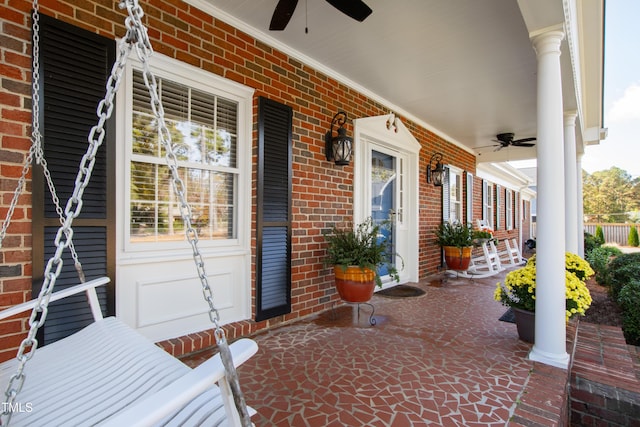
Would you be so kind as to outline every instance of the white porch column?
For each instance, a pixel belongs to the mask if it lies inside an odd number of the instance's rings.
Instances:
[[[565,180],[565,227],[566,251],[578,254],[578,208],[577,204],[578,200],[577,185],[577,167],[575,125],[577,114],[576,112],[565,112],[564,117],[564,158]]]
[[[583,153],[578,153],[576,159],[576,164],[577,172],[576,170],[577,184],[577,222],[578,244],[578,250],[577,254],[584,258],[585,254],[584,247],[584,217],[583,194],[583,186],[582,165],[582,161]]]
[[[560,45],[565,33],[561,31],[548,31],[532,38],[538,61],[537,74],[537,249],[535,343],[529,355],[529,359],[567,369],[570,357],[566,351],[565,296],[565,218],[563,119],[563,107],[560,56]]]

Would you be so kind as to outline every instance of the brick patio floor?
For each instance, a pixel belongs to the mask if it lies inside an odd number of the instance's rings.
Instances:
[[[355,306],[344,305],[304,320],[272,329],[254,336],[260,348],[257,354],[239,369],[240,381],[248,403],[259,412],[252,418],[256,426],[485,426],[524,425],[559,425],[558,418],[566,405],[567,371],[536,364],[526,359],[531,345],[519,340],[515,325],[497,320],[507,309],[493,299],[495,284],[505,273],[490,278],[471,280],[464,278],[450,279],[444,284],[435,276],[414,285],[426,291],[424,296],[398,299],[374,295],[376,326],[369,325],[369,308],[362,305],[359,317]],[[187,364],[196,365],[211,355],[209,350],[183,359]],[[542,402],[529,402],[537,395],[542,395]],[[527,424],[527,418],[536,418],[536,424]],[[528,417],[526,408],[535,408]],[[531,393],[534,382],[537,394]]]

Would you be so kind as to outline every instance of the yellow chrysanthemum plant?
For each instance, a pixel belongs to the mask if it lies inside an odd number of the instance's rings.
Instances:
[[[510,272],[506,275],[504,284],[499,282],[494,293],[495,300],[500,302],[504,305],[529,311],[535,311],[536,263],[534,254],[524,267]],[[591,304],[592,300],[585,281],[595,274],[589,263],[577,255],[567,252],[565,256],[566,276],[566,317],[567,321],[575,315],[584,315]]]

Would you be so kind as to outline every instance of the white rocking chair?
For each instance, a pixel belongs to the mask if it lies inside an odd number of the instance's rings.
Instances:
[[[465,271],[449,271],[458,277],[471,278],[483,278],[495,275],[505,270],[502,266],[500,260],[496,247],[492,240],[487,241],[489,242],[483,242],[481,246],[481,255],[472,256],[470,267]]]
[[[505,250],[499,252],[501,262],[508,263],[511,265],[518,265],[522,264],[527,261],[523,258],[516,239],[512,238],[513,239],[504,239],[505,246]]]

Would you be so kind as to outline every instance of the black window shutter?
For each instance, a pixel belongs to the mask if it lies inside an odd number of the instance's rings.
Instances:
[[[291,312],[291,202],[292,180],[291,164],[292,148],[292,108],[263,97],[259,98],[258,141],[257,225],[256,276],[256,322]]]
[[[99,102],[104,96],[106,83],[115,59],[115,42],[111,40],[46,16],[40,15],[41,112],[40,119],[45,157],[63,209],[72,193],[81,160],[87,149],[89,132],[97,122],[96,110]],[[96,156],[96,160],[89,184],[84,191],[82,212],[73,222],[73,242],[87,280],[106,275],[113,277],[115,266],[115,254],[113,250],[114,210],[113,172],[109,174],[108,151],[113,151],[114,125],[111,119],[106,126],[106,137]],[[39,293],[42,283],[42,274],[47,261],[56,251],[54,240],[59,226],[58,214],[45,183],[41,168],[34,165],[34,258],[34,296]],[[49,304],[49,313],[39,338],[46,344],[59,340],[90,324],[93,318],[85,296],[82,294]],[[55,286],[56,291],[72,286],[80,282],[69,251],[63,253],[63,268]],[[98,293],[104,314],[115,314],[115,283],[108,288],[100,287]]]

